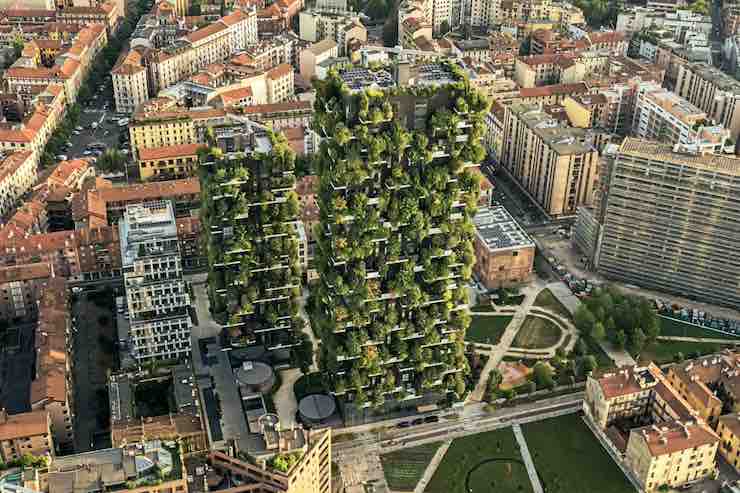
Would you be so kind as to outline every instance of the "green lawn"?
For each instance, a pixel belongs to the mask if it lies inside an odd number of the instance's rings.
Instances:
[[[471,308],[471,312],[484,312],[486,313],[491,312],[495,312],[496,310],[494,306],[489,302],[484,302],[486,303],[479,304]]]
[[[585,343],[588,349],[589,354],[591,354],[596,358],[597,362],[599,368],[611,368],[615,366],[614,362],[604,351],[601,347],[596,340],[589,336],[582,336],[581,337]]]
[[[511,316],[478,316],[472,315],[470,327],[467,330],[465,339],[470,342],[484,343],[489,344],[497,344],[513,317]]]
[[[661,327],[661,335],[666,336],[699,337],[704,338],[727,339],[740,341],[740,337],[710,330],[677,320],[663,317],[658,317]]]
[[[548,288],[546,288],[540,292],[535,299],[534,304],[535,307],[543,307],[549,309],[558,314],[559,314],[568,320],[572,320],[572,315],[566,308],[553,294]]]
[[[531,315],[528,315],[522,324],[512,344],[512,347],[530,349],[540,349],[547,348],[555,344],[560,339],[561,330],[555,323],[549,320]]]
[[[578,493],[634,493],[634,489],[621,471],[576,413],[564,416],[522,425],[526,441],[544,488],[547,492]]]
[[[441,444],[441,442],[436,442],[381,455],[380,458],[386,480],[390,489],[400,491],[412,491],[422,476],[433,456]]]
[[[502,429],[455,439],[425,490],[425,493],[525,493],[533,491],[524,465],[520,463],[521,456],[511,428]],[[470,470],[487,459],[501,459],[501,461],[489,462],[474,470],[470,478],[470,491],[465,490],[465,479]]]
[[[646,346],[640,354],[639,359],[642,362],[648,362],[652,361],[658,364],[662,364],[672,362],[676,353],[681,352],[687,359],[691,353],[699,351],[702,355],[714,353],[723,348],[721,344],[697,342],[670,341],[659,340]]]

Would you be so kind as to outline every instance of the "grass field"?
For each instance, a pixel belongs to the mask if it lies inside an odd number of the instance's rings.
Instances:
[[[534,304],[535,307],[543,307],[551,310],[568,320],[572,320],[572,316],[562,303],[556,298],[550,290],[546,288],[539,293],[535,299]]]
[[[522,425],[526,441],[545,491],[568,493],[634,493],[634,489],[621,471],[576,413],[564,416]]]
[[[473,342],[491,344],[497,344],[513,317],[511,316],[472,316],[470,327],[467,330],[465,338],[468,342]]]
[[[437,450],[440,446],[441,442],[431,443],[386,454],[380,456],[381,462],[386,480],[390,489],[398,491],[412,491],[422,476],[432,458]]]
[[[471,312],[483,312],[487,313],[496,311],[495,307],[488,301],[486,302],[482,303],[475,306],[471,308]]]
[[[528,315],[522,324],[512,344],[513,347],[531,349],[541,349],[549,347],[555,344],[560,339],[561,330],[556,324],[549,320],[531,315]]]
[[[425,490],[425,493],[525,493],[533,491],[524,466],[520,462],[521,456],[511,428],[502,429],[455,439]],[[465,490],[466,475],[478,464],[487,459],[502,459],[504,460],[484,464],[472,473],[470,479],[470,491]]]
[[[719,351],[724,346],[714,343],[693,342],[673,341],[659,340],[646,346],[640,354],[639,359],[640,362],[648,362],[652,361],[658,364],[672,362],[676,353],[681,352],[687,359],[691,353],[699,351],[702,355],[713,353]]]
[[[661,329],[660,335],[667,336],[695,337],[734,340],[740,342],[740,337],[711,330],[700,327],[677,320],[663,317],[659,317]]]

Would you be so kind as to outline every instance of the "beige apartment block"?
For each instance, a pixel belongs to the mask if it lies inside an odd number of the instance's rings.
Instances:
[[[591,204],[594,184],[597,177],[598,153],[593,142],[593,134],[585,129],[566,127],[533,104],[515,103],[506,107],[504,118],[504,131],[501,161],[507,171],[539,206],[544,212],[553,217],[573,216],[580,205]]]
[[[676,421],[669,423],[662,423],[632,430],[628,441],[625,460],[647,493],[655,492],[664,485],[671,487],[678,487],[687,483],[711,477],[715,474],[715,458],[720,440],[719,436],[707,425],[701,421]]]
[[[675,91],[679,95],[706,112],[708,116],[730,130],[732,138],[737,140],[740,133],[740,81],[726,74],[720,70],[705,63],[686,64],[679,68]]]

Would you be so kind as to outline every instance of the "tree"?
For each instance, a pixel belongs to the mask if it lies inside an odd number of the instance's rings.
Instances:
[[[221,1],[220,10],[220,15],[221,17],[225,17],[226,15],[226,1],[224,0]]]
[[[682,352],[678,352],[674,354],[674,362],[679,363],[683,361],[684,361],[685,357],[683,353]]]
[[[593,327],[592,334],[591,334],[595,339],[600,340],[605,338],[606,334],[605,325],[601,322],[596,322]]]
[[[110,172],[120,170],[122,170],[126,163],[126,158],[118,149],[108,149],[100,156],[96,162],[96,167],[106,172]]]
[[[587,335],[592,333],[593,326],[596,321],[594,316],[588,308],[584,304],[580,304],[574,315],[575,324],[579,331]]]
[[[576,355],[581,356],[587,354],[588,350],[586,344],[583,339],[579,338],[575,345],[574,350],[574,351]]]
[[[597,363],[596,358],[592,355],[587,355],[582,359],[581,364],[584,375],[585,375],[597,368]]]
[[[636,328],[633,333],[630,341],[632,350],[638,353],[641,352],[645,345],[647,338],[644,332],[641,328]]]
[[[552,369],[549,365],[539,362],[535,364],[533,371],[534,373],[534,380],[536,383],[538,388],[553,388],[555,383],[554,384],[553,373]]]
[[[624,331],[620,329],[616,332],[615,337],[615,345],[616,345],[618,349],[624,349],[624,348],[626,344],[626,335]]]
[[[440,27],[440,31],[439,33],[442,37],[450,31],[450,26],[448,21],[444,20],[441,24]]]
[[[710,15],[710,10],[706,0],[697,0],[692,2],[689,7],[691,11],[702,15]]]

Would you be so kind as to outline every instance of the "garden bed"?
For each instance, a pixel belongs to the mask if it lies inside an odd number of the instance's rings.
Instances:
[[[535,307],[540,307],[548,309],[568,320],[572,320],[572,314],[567,309],[554,295],[547,287],[539,293],[535,299],[534,304]]]
[[[550,347],[556,344],[560,338],[561,333],[561,329],[553,322],[544,318],[528,315],[522,324],[512,344],[512,347],[528,349],[542,349]]]

